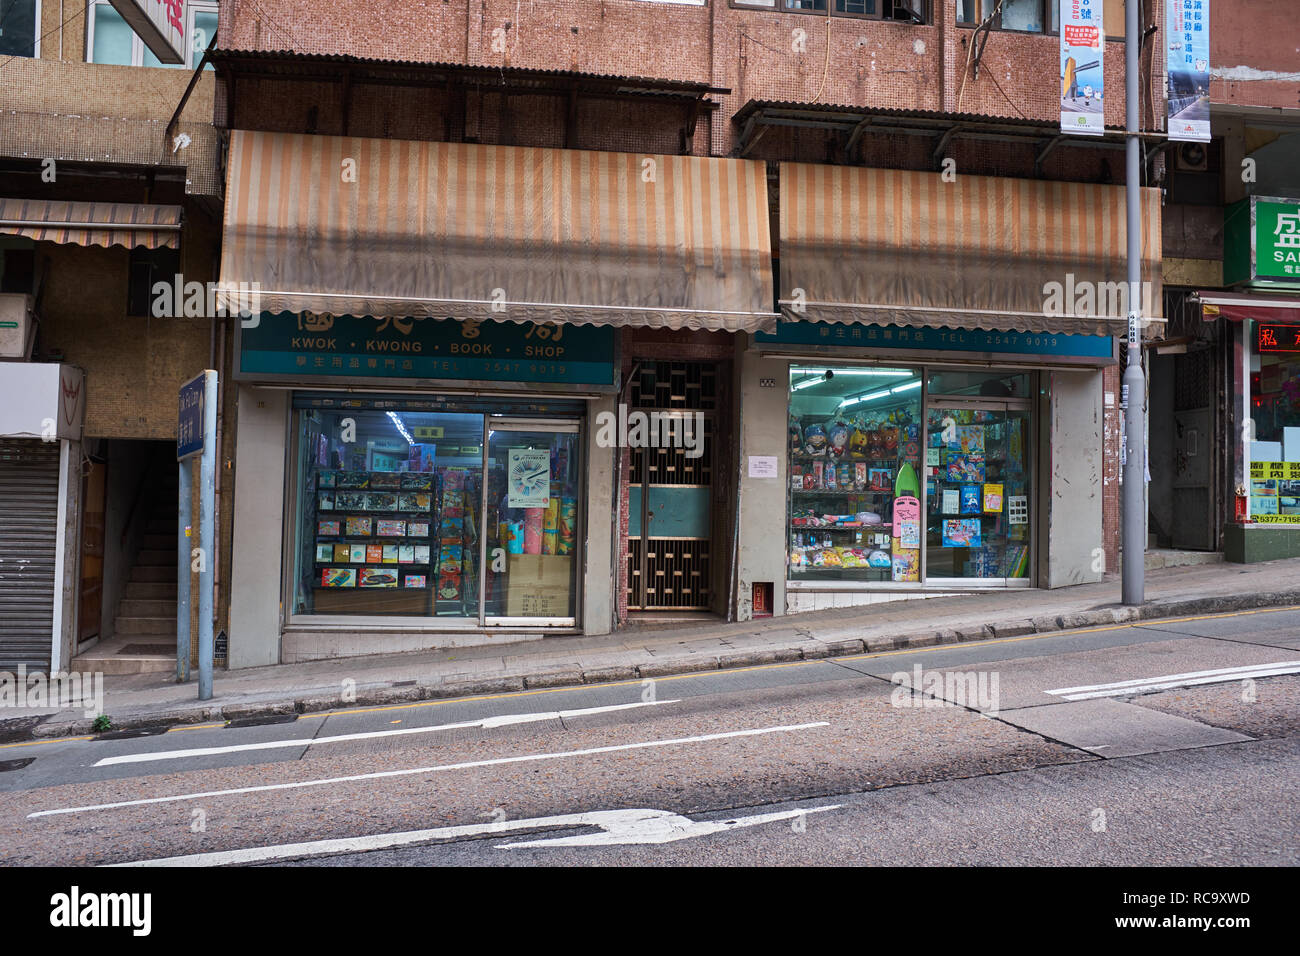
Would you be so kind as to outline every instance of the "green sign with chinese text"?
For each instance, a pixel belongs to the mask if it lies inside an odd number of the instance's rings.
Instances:
[[[424,318],[385,318],[325,315],[309,313],[265,313],[240,323],[238,374],[243,379],[292,380],[306,379],[447,380],[577,385],[608,389],[616,386],[616,333],[609,327]]]

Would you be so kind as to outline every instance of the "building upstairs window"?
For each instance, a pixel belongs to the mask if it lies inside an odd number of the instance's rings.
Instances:
[[[758,8],[825,15],[860,18],[893,20],[923,24],[928,22],[926,0],[731,0],[733,6]]]
[[[0,56],[39,57],[40,19],[40,6],[37,0],[0,0]]]
[[[964,26],[977,26],[992,17],[991,29],[1004,31],[1054,34],[1059,33],[1059,0],[1002,0],[1000,11],[998,0],[957,0],[958,24]],[[1111,39],[1123,39],[1125,26],[1125,0],[1111,0],[1104,6],[1104,24],[1106,36]]]
[[[186,4],[186,23],[188,40],[185,64],[163,64],[145,45],[107,0],[89,0],[87,24],[87,61],[95,63],[170,68],[193,70],[217,31],[218,12],[217,2],[190,2]]]

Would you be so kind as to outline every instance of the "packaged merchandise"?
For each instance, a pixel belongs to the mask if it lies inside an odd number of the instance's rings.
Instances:
[[[363,568],[358,571],[357,582],[360,587],[396,588],[398,573],[395,569],[379,568]]]
[[[401,520],[381,519],[376,522],[376,533],[378,536],[391,537],[403,537],[406,533],[406,522]]]
[[[334,549],[332,544],[317,544],[316,549],[316,557],[315,559],[317,563],[327,563],[333,561],[333,557]]]
[[[398,546],[398,562],[406,564],[414,563],[414,545],[402,544]]]
[[[324,568],[321,573],[321,587],[332,588],[355,587],[357,582],[357,573],[355,569],[347,568],[332,568]]]
[[[398,563],[398,546],[394,544],[385,544],[381,546],[382,548],[382,563],[387,564],[394,564]]]
[[[526,508],[524,512],[524,554],[542,554],[542,537],[545,508]]]
[[[577,508],[576,497],[562,495],[560,499],[558,554],[574,554],[576,538]]]
[[[363,544],[354,544],[349,547],[351,552],[350,559],[350,563],[357,564],[366,564],[367,546]]]
[[[352,550],[350,545],[346,544],[336,544],[334,547],[334,553],[333,560],[337,563],[351,563]]]
[[[318,522],[318,536],[338,536],[341,532],[341,524],[339,520],[335,519],[320,519]]]
[[[383,563],[383,544],[373,544],[365,546],[365,563],[371,563],[376,564]]]
[[[424,589],[427,585],[427,576],[422,574],[409,574],[404,576],[404,587],[409,588]]]

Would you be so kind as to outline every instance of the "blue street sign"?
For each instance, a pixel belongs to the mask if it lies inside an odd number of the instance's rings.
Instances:
[[[202,452],[204,448],[204,397],[206,373],[201,374],[183,385],[179,394],[177,441],[177,460],[182,461]]]

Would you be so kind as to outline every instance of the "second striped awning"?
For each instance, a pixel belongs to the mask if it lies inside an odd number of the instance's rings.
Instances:
[[[738,331],[774,326],[769,224],[764,163],[740,160],[236,131],[231,134],[220,285],[231,299],[256,283],[262,311],[314,312],[395,318],[420,316]]]
[[[793,320],[1122,336],[1127,318],[1126,217],[1124,187],[956,174],[955,180],[940,173],[783,163],[780,175],[780,304],[783,315]],[[1158,189],[1141,189],[1143,318],[1157,321],[1162,313],[1160,193]]]
[[[162,247],[177,248],[180,240],[182,208],[176,205],[60,201],[34,199],[0,198],[0,233],[63,244],[157,248]]]

